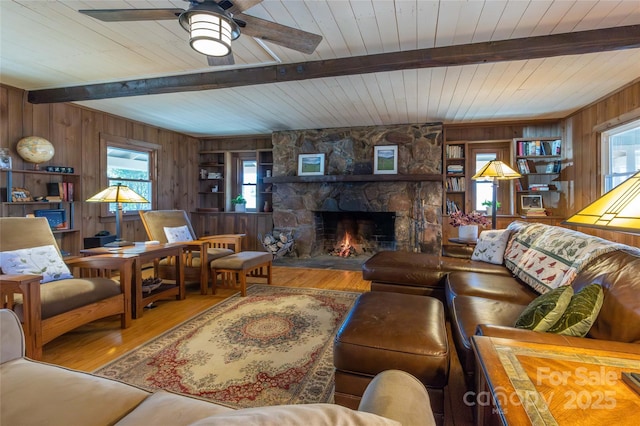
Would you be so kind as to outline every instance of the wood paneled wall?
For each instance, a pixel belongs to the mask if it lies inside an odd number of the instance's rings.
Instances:
[[[160,195],[158,209],[180,208],[191,212],[196,206],[197,161],[199,149],[246,149],[267,148],[268,136],[212,139],[201,141],[194,138],[69,104],[45,104],[33,105],[26,102],[26,92],[0,84],[0,147],[11,147],[15,168],[23,167],[13,145],[23,136],[38,135],[49,139],[56,148],[55,164],[73,166],[82,176],[82,197],[86,198],[100,189],[98,159],[99,136],[102,131],[112,135],[155,143],[162,146],[159,162]],[[568,181],[567,202],[567,214],[572,214],[599,196],[599,131],[616,124],[640,117],[640,78],[639,80],[559,121],[508,123],[475,123],[459,125],[445,125],[445,140],[491,140],[562,134],[564,141],[564,162],[563,181]],[[82,221],[82,236],[90,236],[103,228],[114,232],[115,227],[111,219],[104,224],[99,221],[99,207],[80,203],[78,210]],[[640,237],[614,232],[600,232],[581,227],[580,231],[640,247]],[[144,240],[144,231],[139,221],[126,221],[123,231],[125,239]],[[245,141],[239,148],[238,141]],[[264,139],[256,144],[256,139]]]
[[[158,157],[158,209],[183,209],[190,212],[196,207],[198,169],[197,162],[200,147],[198,139],[74,105],[70,103],[34,105],[26,102],[26,92],[0,84],[0,147],[9,147],[13,158],[13,167],[17,169],[28,168],[15,152],[15,145],[22,137],[36,135],[48,139],[56,149],[55,155],[49,164],[74,167],[81,176],[81,191],[77,195],[77,200],[83,200],[101,190],[99,155],[101,133],[157,144],[161,147]],[[104,229],[115,234],[115,223],[113,218],[100,218],[100,204],[76,203],[77,221],[81,227],[79,245],[82,246],[82,239]],[[138,217],[126,218],[122,230],[124,239],[132,241],[142,241],[146,239],[145,231]]]
[[[565,149],[566,153],[566,175],[562,176],[570,183],[566,196],[569,214],[575,213],[596,199],[600,194],[600,185],[601,177],[599,171],[600,157],[600,132],[614,126],[640,118],[640,78],[633,83],[569,116],[565,121],[566,139]],[[592,230],[587,228],[576,228],[582,232],[588,233],[619,242],[640,247],[640,237],[618,232],[608,232]]]

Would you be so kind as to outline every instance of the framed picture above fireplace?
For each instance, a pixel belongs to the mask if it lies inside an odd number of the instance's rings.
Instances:
[[[389,146],[374,146],[374,174],[397,174],[398,166],[398,145],[393,145]]]
[[[325,156],[324,152],[319,154],[299,154],[298,161],[298,175],[301,176],[324,175],[325,165]]]

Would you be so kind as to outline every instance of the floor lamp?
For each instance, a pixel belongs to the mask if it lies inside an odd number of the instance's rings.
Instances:
[[[627,232],[636,234],[640,234],[640,170],[632,176],[566,220],[561,223],[564,224],[581,226],[605,230]]]
[[[497,207],[496,209],[498,181],[501,180],[509,180],[519,178],[522,176],[500,160],[491,160],[476,173],[472,178],[474,180],[491,180],[493,184],[492,223],[492,229],[496,229],[497,223]]]
[[[122,240],[121,226],[123,221],[123,203],[149,203],[149,201],[128,187],[118,183],[118,184],[110,186],[85,201],[90,202],[117,203],[116,222],[116,240],[110,243],[105,244],[105,247],[119,247],[133,245],[133,243]]]

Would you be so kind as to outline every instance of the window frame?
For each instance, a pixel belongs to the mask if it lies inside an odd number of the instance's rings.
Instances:
[[[470,178],[476,173],[475,167],[477,154],[484,154],[495,153],[496,159],[502,161],[511,166],[513,155],[513,140],[501,139],[500,140],[484,141],[480,141],[469,143],[467,147],[468,163],[468,187],[467,204],[472,212],[475,208],[474,204],[476,199],[476,181]],[[514,210],[514,193],[512,189],[512,180],[499,181],[497,199],[501,203],[501,207],[496,210],[500,215],[512,215]],[[483,210],[481,206],[478,209]]]
[[[161,147],[160,145],[148,142],[110,135],[100,134],[100,186],[99,190],[106,188],[109,184],[109,178],[107,175],[107,149],[111,147],[134,151],[146,152],[149,156],[149,163],[150,167],[149,174],[149,180],[151,183],[151,201],[150,210],[157,210],[158,196],[157,161]],[[101,217],[114,217],[116,213],[109,210],[109,203],[102,203],[100,214]],[[139,215],[138,210],[123,211],[123,217],[136,217]]]
[[[607,178],[613,174],[610,171],[612,162],[610,138],[613,135],[625,132],[632,129],[640,129],[640,117],[636,117],[618,125],[609,127],[599,132],[599,142],[598,147],[600,151],[598,171],[599,169],[600,184],[598,188],[599,196],[601,196],[615,187],[607,188]],[[636,170],[627,172],[629,178],[640,169],[640,163],[635,164]]]

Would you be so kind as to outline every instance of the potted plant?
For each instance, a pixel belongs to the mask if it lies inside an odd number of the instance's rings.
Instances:
[[[486,200],[482,202],[481,205],[486,207],[486,214],[488,215],[492,215],[493,203],[491,200]],[[498,209],[501,207],[501,203],[498,201],[497,200],[495,204],[496,204],[495,208]]]
[[[475,211],[468,213],[459,211],[450,214],[450,224],[454,227],[458,228],[458,236],[460,239],[473,240],[477,239],[478,235],[478,228],[480,227],[484,228],[491,223],[488,217]]]
[[[245,212],[246,210],[246,199],[240,194],[231,200],[231,202],[234,206],[234,210],[237,212]]]

